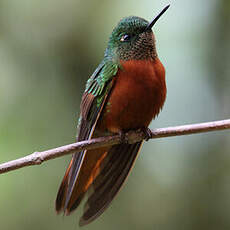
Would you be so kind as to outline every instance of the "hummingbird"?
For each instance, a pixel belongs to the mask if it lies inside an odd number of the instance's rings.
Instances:
[[[166,96],[165,68],[159,59],[156,49],[155,38],[152,28],[158,20],[171,5],[168,5],[150,22],[142,18],[135,16],[126,17],[120,20],[118,24],[113,30],[109,38],[108,44],[102,61],[88,80],[82,98],[80,106],[80,116],[78,124],[78,130],[77,141],[89,140],[93,138],[114,134],[118,134],[122,135],[129,130],[135,130],[142,129],[146,134],[147,140],[150,134],[148,127],[150,123],[159,113],[163,106]],[[108,207],[121,188],[133,166],[143,141],[132,144],[125,142],[117,145],[74,153],[66,171],[58,192],[56,200],[56,209],[57,213],[64,212],[64,215],[69,215],[77,208],[87,193],[89,197],[84,205],[84,211],[78,225],[82,226],[88,224],[101,215]]]

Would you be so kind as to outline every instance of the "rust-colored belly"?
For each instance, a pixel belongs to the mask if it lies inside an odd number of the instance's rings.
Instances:
[[[131,129],[135,129],[148,126],[152,119],[158,114],[164,103],[166,95],[165,74],[164,68],[158,58],[154,61],[139,60],[135,61],[128,61],[121,63],[123,68],[118,71],[115,81],[115,84],[103,113],[100,123],[100,126],[102,126],[109,131],[114,132],[118,132]]]

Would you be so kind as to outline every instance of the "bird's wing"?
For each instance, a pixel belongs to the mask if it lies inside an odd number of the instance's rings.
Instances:
[[[81,112],[78,125],[78,132],[77,141],[87,140],[91,138],[96,125],[99,118],[107,97],[112,87],[112,80],[118,71],[119,65],[111,60],[101,63],[87,82],[85,91],[82,98],[81,105]],[[61,184],[59,190],[56,200],[56,207],[57,213],[64,209],[64,212],[67,207],[77,179],[81,166],[83,162],[86,151],[83,151],[78,153],[73,154],[71,162],[69,166]]]

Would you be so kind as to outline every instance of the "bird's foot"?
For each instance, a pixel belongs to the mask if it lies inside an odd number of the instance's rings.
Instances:
[[[147,141],[152,138],[152,132],[148,127],[144,127],[142,128],[141,129],[141,130],[144,134],[144,139]]]
[[[122,144],[128,144],[129,142],[128,138],[127,137],[125,132],[124,131],[120,131],[119,133],[120,139]]]

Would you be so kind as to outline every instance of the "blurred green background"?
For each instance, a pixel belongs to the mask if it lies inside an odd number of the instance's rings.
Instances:
[[[24,0],[0,0],[0,161],[3,162],[21,157],[35,151],[40,151],[74,142],[80,101],[86,80],[98,65],[101,59],[112,29],[122,17],[132,15],[141,16],[150,21],[169,1],[143,0],[139,1],[127,0],[108,1],[102,0],[85,1],[81,0],[42,0],[38,1]],[[126,184],[108,210],[97,220],[83,229],[155,229],[159,230],[230,229],[230,131],[223,131],[214,133],[154,140],[145,143],[135,167]],[[158,54],[166,68],[168,93],[166,103],[160,116],[151,124],[151,128],[169,126],[230,118],[230,0],[198,0],[190,1],[178,0],[171,2],[171,7],[158,22],[154,29],[156,35]],[[82,212],[81,208],[70,217],[57,216],[54,210],[54,202],[58,188],[70,157],[68,156],[47,162],[39,166],[29,167],[0,175],[0,228],[9,230],[72,229],[78,229],[78,220]]]

